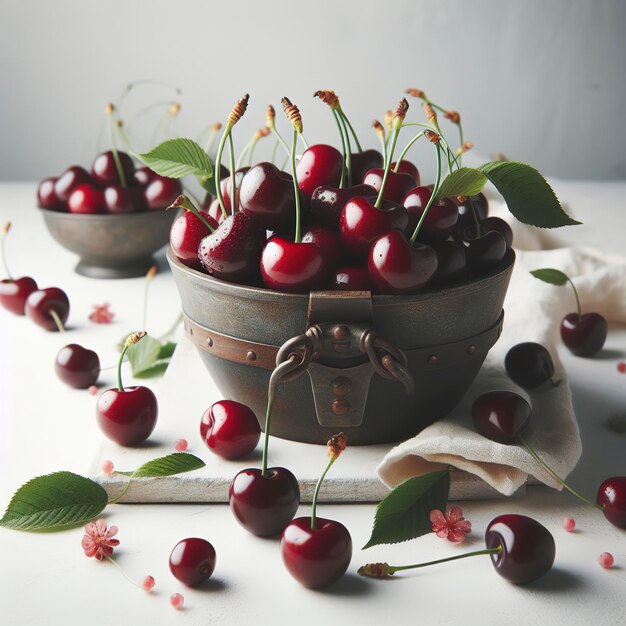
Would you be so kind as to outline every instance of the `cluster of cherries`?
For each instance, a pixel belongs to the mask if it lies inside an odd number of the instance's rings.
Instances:
[[[376,122],[383,151],[363,150],[333,91],[320,91],[315,94],[329,105],[340,130],[343,152],[327,144],[316,144],[306,148],[296,163],[296,145],[303,129],[300,111],[286,98],[282,99],[283,108],[294,130],[291,151],[276,129],[274,108],[268,107],[267,128],[281,140],[291,160],[291,175],[269,161],[228,172],[221,164],[222,149],[232,130],[247,108],[247,95],[236,104],[229,117],[218,150],[215,167],[216,198],[209,196],[200,209],[183,196],[173,205],[187,210],[172,226],[170,241],[173,253],[187,266],[228,282],[262,286],[285,292],[305,293],[314,289],[363,290],[389,294],[410,294],[430,286],[454,284],[494,269],[504,258],[512,243],[512,229],[501,219],[488,216],[488,204],[482,193],[474,197],[438,198],[443,153],[451,170],[459,165],[459,157],[468,144],[453,154],[441,133],[433,107],[425,102],[428,123],[404,123],[409,104],[404,98],[389,118],[387,137],[381,124]],[[437,175],[434,186],[422,186],[418,169],[403,156],[420,136],[431,141],[437,152]],[[410,125],[426,128],[410,141],[399,159],[394,162],[394,152],[400,129]],[[357,143],[358,151],[351,152],[350,136]]]

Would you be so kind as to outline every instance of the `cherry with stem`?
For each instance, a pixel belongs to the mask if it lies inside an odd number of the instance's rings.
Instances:
[[[303,129],[302,120],[299,111],[291,102],[287,97],[282,97],[281,102],[286,114],[293,127],[293,132],[292,145],[290,154],[295,201],[295,230],[294,243],[301,243],[301,225],[300,192],[297,178],[296,159],[296,152],[298,135],[301,135]]]

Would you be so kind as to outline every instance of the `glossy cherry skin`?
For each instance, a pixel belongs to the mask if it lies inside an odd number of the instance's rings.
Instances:
[[[473,196],[464,200],[463,202],[459,202],[457,198],[451,198],[457,205],[459,214],[458,225],[459,229],[464,229],[475,224],[476,222],[472,208],[473,207],[479,222],[487,218],[488,214],[488,202],[484,194],[480,193],[476,196]]]
[[[103,192],[92,184],[88,183],[84,183],[76,187],[72,192],[68,200],[68,206],[69,212],[77,214],[95,214],[104,213],[106,209],[105,200]]]
[[[198,254],[204,270],[209,274],[217,278],[227,281],[241,284],[252,283],[258,281],[260,256],[265,234],[261,229],[255,219],[240,211],[227,217],[212,234],[201,240]]]
[[[298,508],[300,495],[298,483],[295,477],[288,469],[280,467],[267,468],[267,473],[264,478],[259,468],[249,468],[241,471],[234,477],[229,490],[229,499],[231,510],[241,525],[254,535],[265,537],[278,535],[293,518]]]
[[[53,287],[34,291],[27,297],[25,305],[25,314],[36,324],[49,331],[59,331],[53,318],[50,314],[50,310],[54,310],[64,325],[69,315],[70,307],[69,299],[63,290]]]
[[[445,241],[431,244],[431,245],[437,256],[437,270],[430,284],[433,286],[451,285],[463,281],[467,275],[466,267],[467,265],[465,247],[453,241]]]
[[[524,388],[535,388],[552,378],[555,372],[553,360],[548,350],[540,344],[533,342],[523,342],[512,347],[507,353],[504,364],[508,375],[515,383]]]
[[[616,476],[607,479],[600,485],[597,495],[597,503],[603,508],[603,512],[607,520],[615,526],[622,529],[626,529],[626,476]]]
[[[418,240],[430,243],[446,240],[455,229],[458,218],[458,209],[452,200],[443,197],[440,201],[430,206],[427,214],[418,234]],[[403,199],[402,204],[407,210],[409,217],[409,222],[406,234],[411,237],[423,213],[425,207],[432,193],[431,189],[421,186],[410,190]]]
[[[359,184],[354,186],[341,189],[327,186],[320,186],[314,191],[310,201],[310,208],[312,217],[320,223],[330,227],[338,227],[341,212],[349,200],[357,196],[376,196],[376,191],[372,186]]]
[[[334,187],[338,187],[343,167],[343,156],[335,147],[325,144],[315,144],[306,149],[296,167],[296,174],[299,187],[302,192],[307,198],[311,197],[316,188],[322,185]]]
[[[146,207],[150,210],[163,210],[170,206],[182,192],[182,186],[179,180],[160,176],[155,174],[154,178],[145,188],[143,192],[143,196]]]
[[[372,291],[374,286],[367,268],[359,266],[343,266],[336,269],[332,277],[330,288],[337,291]]]
[[[55,190],[55,186],[57,179],[56,177],[51,177],[43,179],[39,184],[37,191],[37,202],[39,207],[50,210],[59,211],[65,210],[64,204],[57,196]]]
[[[143,197],[140,190],[129,187],[125,188],[120,185],[113,184],[104,189],[104,203],[108,213],[129,213],[144,210]]]
[[[398,204],[402,204],[403,199],[410,190],[415,187],[415,179],[410,175],[402,172],[396,173],[390,170],[387,180],[384,194],[384,198]],[[378,194],[381,187],[384,174],[383,168],[373,168],[366,172],[361,183],[373,186]]]
[[[372,149],[368,149],[363,151],[351,153],[351,166],[352,170],[351,174],[352,184],[355,185],[361,181],[365,175],[370,169],[379,168],[383,167],[383,156],[379,151]]]
[[[419,186],[420,184],[420,177],[419,172],[417,168],[414,164],[404,158],[400,163],[398,170],[399,173],[404,173],[410,175],[414,180],[416,185]],[[391,167],[392,171],[396,169],[397,162],[392,162]]]
[[[322,288],[325,284],[329,269],[325,254],[315,243],[298,243],[276,236],[269,239],[262,251],[260,263],[261,275],[264,282],[270,289],[284,292],[297,293],[305,293],[309,291]]]
[[[77,344],[68,344],[61,349],[57,355],[55,362],[55,371],[58,377],[69,386],[74,388],[85,389],[96,383],[100,373],[100,363],[98,355],[93,351],[85,348]]]
[[[310,225],[304,232],[301,239],[302,243],[312,243],[318,246],[324,258],[324,261],[327,268],[335,267],[341,257],[343,245],[338,230],[319,225]]]
[[[144,166],[135,170],[133,174],[133,179],[132,181],[135,186],[142,188],[146,187],[157,175],[149,168]]]
[[[598,313],[586,313],[581,316],[576,313],[569,313],[563,319],[560,326],[560,333],[563,342],[570,351],[577,356],[587,357],[592,356],[601,350],[606,340],[608,331],[608,324],[605,318]]]
[[[201,538],[186,538],[177,543],[170,554],[169,561],[170,570],[176,579],[189,587],[198,587],[205,581],[210,578],[214,571],[216,562],[216,552],[211,543]]]
[[[121,184],[122,182],[119,176],[112,150],[97,155],[92,165],[91,174],[93,179],[102,186],[106,186],[110,184]],[[131,158],[127,153],[118,150],[117,152],[124,175],[126,184],[129,185],[133,180],[133,176],[135,169],[134,164]]]
[[[295,199],[293,181],[292,176],[280,170],[270,162],[262,162],[251,168],[243,178],[240,189],[240,201],[243,212],[252,217],[265,229],[274,230],[293,227],[295,223]]]
[[[107,389],[98,398],[96,410],[97,421],[104,434],[110,439],[123,446],[136,446],[146,441],[154,429],[158,416],[158,406],[156,397],[150,389],[144,386],[125,387],[123,393],[116,388]]]
[[[189,211],[186,211],[174,221],[170,230],[170,244],[173,252],[180,261],[196,270],[201,270],[202,266],[198,253],[200,244],[203,239],[211,234],[211,231],[196,215]],[[206,213],[200,210],[200,213],[214,229],[218,228],[217,222]]]
[[[507,251],[506,241],[503,235],[497,231],[493,230],[484,233],[477,237],[470,240],[467,246],[466,253],[468,268],[473,272],[479,274],[485,273],[499,264],[503,259]]]
[[[202,438],[209,449],[220,457],[230,460],[238,459],[249,455],[256,447],[260,438],[261,429],[254,413],[247,405],[231,400],[223,400],[214,403],[202,415],[200,426],[200,431]]]
[[[509,445],[518,443],[518,437],[529,425],[532,411],[528,402],[519,395],[509,391],[502,390],[485,393],[478,397],[472,404],[471,413],[474,426],[477,432],[487,438],[498,443]]]
[[[352,540],[349,532],[341,522],[316,517],[316,529],[311,529],[311,517],[300,517],[293,520],[283,531],[281,543],[281,553],[283,561],[291,575],[304,586],[311,589],[319,589],[329,586],[341,578],[346,571],[350,563],[352,555]]]
[[[17,279],[4,279],[0,281],[0,303],[4,308],[17,315],[25,315],[25,309],[26,301],[30,294],[38,290],[37,283],[30,277],[22,277]]]
[[[504,514],[493,519],[488,525],[485,535],[485,541],[487,548],[496,548],[502,545],[502,552],[490,555],[492,563],[497,573],[504,578],[516,584],[526,584],[538,579],[549,571],[553,564],[556,552],[554,538],[545,527],[535,520],[529,517],[517,514]]]
[[[220,188],[226,209],[229,213],[232,212],[231,198],[232,186],[232,179],[229,174],[220,179]],[[241,183],[245,175],[251,168],[246,166],[238,169],[235,172],[235,181],[237,197],[237,201],[235,205],[239,211],[240,205],[239,199]]]
[[[493,216],[491,216],[484,219],[481,223],[481,230],[488,231],[494,230],[500,233],[504,238],[508,249],[512,248],[513,240],[513,231],[507,222],[500,218]]]
[[[421,244],[410,245],[403,233],[396,229],[387,233],[375,241],[371,248],[368,259],[368,268],[371,279],[380,292],[384,294],[407,294],[414,293],[427,285],[434,275],[437,268],[437,255],[431,247]]]
[[[405,231],[408,224],[408,215],[405,208],[389,200],[383,200],[379,209],[374,206],[375,198],[358,196],[349,200],[341,212],[339,225],[341,237],[348,248],[356,255],[362,258],[366,257],[374,241],[383,234],[394,229]]]
[[[91,183],[92,181],[91,177],[85,169],[79,166],[71,166],[62,173],[56,181],[54,187],[54,192],[61,203],[66,203],[68,200],[70,195],[75,188],[84,183]]]

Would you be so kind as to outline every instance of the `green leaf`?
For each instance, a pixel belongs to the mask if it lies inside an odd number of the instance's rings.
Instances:
[[[481,191],[487,180],[486,176],[480,171],[476,169],[467,167],[463,167],[449,175],[445,178],[438,191],[435,202],[444,197],[471,196],[477,195]]]
[[[580,224],[565,213],[551,187],[539,172],[532,167],[524,163],[504,161],[497,161],[484,164],[478,168],[494,185],[503,197],[511,213],[520,221],[527,224],[543,228],[554,228],[562,226]]]
[[[145,335],[138,343],[130,345],[126,354],[131,365],[133,376],[152,367],[158,359],[161,348],[160,342],[156,339],[149,335]]]
[[[197,176],[196,178],[200,186],[209,194],[216,195],[216,183],[215,178],[213,174],[209,176]]]
[[[159,175],[174,178],[180,178],[187,175],[194,175],[209,180],[213,178],[213,166],[208,156],[201,146],[192,140],[184,138],[175,138],[163,142],[148,152],[137,156],[151,169]]]
[[[57,530],[79,526],[97,517],[106,506],[108,501],[107,493],[100,485],[89,479],[67,471],[60,471],[32,479],[19,488],[9,504],[3,517],[0,521],[0,526],[27,531]]]
[[[177,344],[174,342],[169,342],[162,344],[158,356],[159,359],[169,359],[173,354]]]
[[[392,490],[379,504],[376,511],[374,524],[371,536],[364,549],[376,545],[403,542],[423,535],[431,531],[430,512],[434,509],[445,510],[449,491],[449,470],[444,470],[409,479]]]
[[[139,467],[132,475],[133,478],[142,477],[153,477],[168,476],[195,470],[205,466],[205,463],[197,457],[188,453],[177,452],[147,462]]]
[[[169,365],[170,361],[169,359],[165,360],[160,360],[150,367],[144,370],[139,371],[134,373],[135,378],[144,379],[154,378],[158,377],[163,376]]]
[[[559,286],[565,285],[568,281],[568,276],[564,273],[559,270],[551,268],[545,268],[536,270],[530,272],[533,276],[547,283]]]

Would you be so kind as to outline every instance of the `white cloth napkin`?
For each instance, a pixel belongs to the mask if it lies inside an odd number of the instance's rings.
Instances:
[[[556,287],[542,282],[530,275],[531,270],[550,267],[564,271],[573,281],[579,294],[583,311],[597,311],[611,321],[626,323],[626,258],[608,255],[596,250],[559,247],[558,233],[526,226],[513,219],[501,200],[490,200],[490,214],[505,218],[513,229],[517,258],[504,306],[505,314],[503,331],[499,340],[491,350],[476,380],[457,407],[448,417],[429,426],[413,438],[393,448],[377,467],[378,476],[387,486],[392,487],[411,477],[434,471],[447,465],[475,474],[504,495],[511,495],[525,482],[529,474],[550,486],[560,490],[561,486],[521,446],[497,444],[474,432],[470,416],[470,407],[475,398],[487,391],[509,389],[529,399],[533,409],[530,428],[526,436],[541,458],[563,478],[574,468],[583,451],[566,374],[556,352],[560,321],[565,314],[577,310],[571,286]],[[523,341],[535,341],[545,346],[551,352],[555,365],[555,380],[561,381],[557,387],[547,384],[527,393],[509,379],[504,369],[504,357],[512,346]]]

